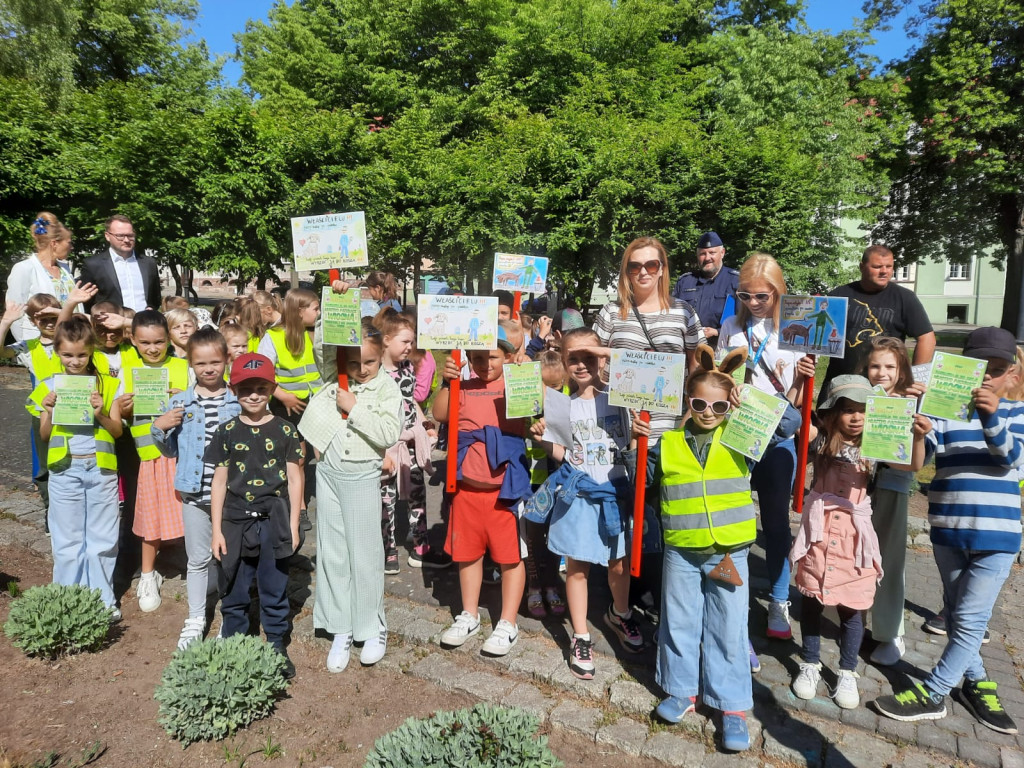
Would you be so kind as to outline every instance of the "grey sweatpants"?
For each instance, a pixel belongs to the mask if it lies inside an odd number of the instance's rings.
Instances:
[[[186,585],[188,602],[189,618],[205,618],[208,593],[211,581],[210,574],[213,567],[211,546],[212,532],[212,524],[210,512],[187,502],[183,502],[182,511],[184,526],[184,539],[187,557]],[[212,582],[216,587],[216,578]]]

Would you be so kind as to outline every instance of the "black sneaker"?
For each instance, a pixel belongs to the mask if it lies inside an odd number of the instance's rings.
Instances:
[[[312,529],[312,523],[309,518],[308,513],[306,509],[300,509],[300,515],[299,526],[301,531],[308,531]]]
[[[941,613],[927,620],[922,627],[925,632],[932,634],[944,636],[947,634],[945,619]]]
[[[401,569],[397,550],[387,550],[385,557],[384,573],[387,575],[394,575],[399,573]]]
[[[286,680],[292,680],[296,675],[296,668],[285,650],[279,648],[279,652],[283,658],[285,663],[284,669],[281,672]]]
[[[997,684],[989,680],[983,680],[975,682],[965,681],[959,692],[958,700],[979,722],[988,728],[1001,733],[1010,734],[1018,733],[1017,726],[1003,708],[997,694]]]
[[[896,720],[908,722],[912,721],[940,719],[946,716],[947,712],[943,697],[932,696],[920,683],[914,687],[894,695],[879,697],[874,702],[874,707],[881,715]]]
[[[445,552],[431,549],[422,554],[417,554],[414,550],[410,555],[408,560],[409,566],[415,568],[442,569],[450,567],[453,563],[451,556]]]

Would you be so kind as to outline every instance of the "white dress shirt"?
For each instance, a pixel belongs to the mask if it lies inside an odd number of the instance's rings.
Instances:
[[[147,306],[143,276],[134,252],[125,260],[111,248],[109,251],[118,280],[122,296],[123,306],[130,308],[137,312],[145,310]]]

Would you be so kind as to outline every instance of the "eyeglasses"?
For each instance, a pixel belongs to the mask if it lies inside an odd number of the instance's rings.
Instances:
[[[124,234],[117,234],[109,232],[105,233],[118,240],[123,241],[130,241],[136,239],[136,233]]]
[[[650,260],[646,262],[635,262],[631,261],[627,263],[627,273],[631,276],[638,276],[642,270],[647,272],[647,274],[652,275],[656,273],[662,266],[660,260]]]
[[[741,301],[748,302],[755,300],[760,303],[764,303],[768,301],[773,297],[774,293],[751,293],[743,291],[737,291],[736,295]]]
[[[709,407],[715,415],[722,415],[727,413],[731,407],[731,403],[727,400],[709,401],[699,398],[691,398],[689,401],[691,411],[695,413],[704,413]]]

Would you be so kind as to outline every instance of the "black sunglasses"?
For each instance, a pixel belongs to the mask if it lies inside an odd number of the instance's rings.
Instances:
[[[631,261],[627,263],[627,273],[631,276],[638,276],[642,270],[646,271],[649,275],[655,274],[662,266],[660,260],[650,260],[646,262],[635,262]]]

